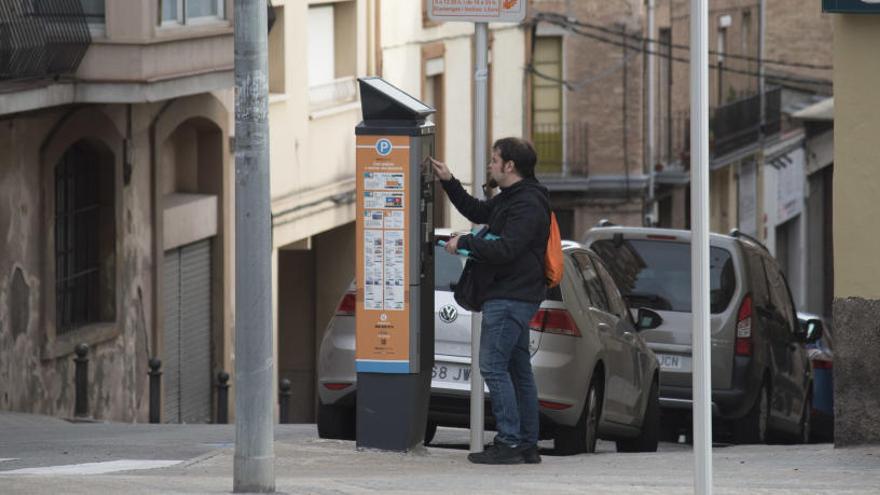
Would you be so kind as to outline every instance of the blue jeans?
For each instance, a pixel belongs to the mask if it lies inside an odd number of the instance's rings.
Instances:
[[[480,370],[489,390],[492,410],[496,420],[497,435],[494,441],[513,446],[522,444],[537,445],[539,428],[537,391],[530,362],[529,343],[529,322],[538,309],[539,304],[505,299],[494,299],[485,302],[482,309],[482,320],[479,363]]]

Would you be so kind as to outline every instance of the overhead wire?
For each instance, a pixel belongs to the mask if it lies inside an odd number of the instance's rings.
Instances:
[[[562,16],[556,15],[549,17],[545,14],[538,13],[532,22],[547,22],[564,28],[573,33],[608,44],[620,47],[625,47],[636,51],[640,54],[649,54],[658,56],[682,63],[690,63],[689,58],[674,55],[670,52],[664,53],[639,45],[635,46],[623,41],[612,40],[602,36],[579,29],[574,22],[568,20]],[[826,86],[832,86],[832,82],[827,80],[781,75],[772,75],[764,73],[765,78],[779,81]],[[525,68],[525,70],[541,78],[562,84],[570,91],[577,84],[542,73],[529,64]],[[726,66],[721,68],[724,72],[753,76],[759,76],[759,72],[731,68]],[[602,31],[617,36],[634,38],[630,35],[602,27]],[[671,47],[670,43],[654,41],[658,46]],[[718,68],[718,64],[708,63],[709,68]],[[731,57],[731,54],[724,54],[725,57]],[[644,41],[646,38],[638,37]]]
[[[713,55],[718,55],[728,58],[750,61],[765,64],[817,70],[833,70],[833,65],[824,65],[785,61],[784,60],[764,58],[718,51],[709,49],[708,54]],[[543,21],[562,26],[573,25],[599,31],[617,36],[621,35],[620,31],[593,23],[582,21],[559,14],[547,12],[538,12],[533,18],[533,22]],[[686,45],[663,42],[659,40],[634,33],[628,33],[623,35],[635,41],[665,46],[680,50],[689,51],[690,47]]]

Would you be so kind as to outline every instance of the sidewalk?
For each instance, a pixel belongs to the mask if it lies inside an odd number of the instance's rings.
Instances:
[[[422,454],[405,454],[356,451],[353,442],[316,439],[314,425],[281,425],[275,430],[282,433],[275,444],[277,492],[301,494],[478,493],[495,494],[669,494],[692,493],[693,458],[688,445],[661,444],[661,452],[649,454],[616,454],[610,442],[600,442],[601,453],[567,457],[544,455],[541,465],[497,466],[475,466],[466,461],[468,430],[440,429],[436,440],[440,446],[427,448]],[[840,449],[823,444],[800,446],[734,446],[714,448],[715,494],[880,494],[880,446]],[[203,454],[166,468],[96,475],[11,475],[0,472],[0,490],[5,494],[73,494],[124,493],[128,495],[155,493],[231,493],[234,446],[220,442]],[[219,430],[224,438],[234,434],[231,425],[210,427],[215,441]],[[73,425],[87,433],[99,433],[101,429],[93,425]],[[178,427],[180,432],[207,427],[206,425]],[[126,431],[148,425],[116,425]],[[149,425],[154,430],[175,428],[171,425]],[[0,457],[8,457],[8,452],[0,452]],[[183,435],[181,441],[194,441]]]

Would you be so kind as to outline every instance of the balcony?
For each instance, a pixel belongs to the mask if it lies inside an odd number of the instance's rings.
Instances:
[[[719,158],[759,142],[761,134],[760,96],[756,94],[710,109],[710,121],[709,152],[710,160]],[[673,119],[671,140],[675,143],[672,149],[680,151],[667,159],[669,168],[676,168],[674,163],[680,163],[684,171],[690,168],[690,117],[688,111],[677,112]],[[778,134],[781,129],[781,88],[773,88],[765,92],[766,113],[763,133],[764,137]]]
[[[543,178],[587,177],[588,173],[588,127],[586,122],[572,122],[563,124],[533,124],[532,139],[538,154],[538,162],[536,168],[536,174]]]
[[[710,128],[711,132],[710,153],[712,157],[722,156],[759,140],[761,133],[761,95],[755,94],[712,109],[710,117]],[[766,98],[766,121],[764,129],[764,135],[772,135],[779,132],[781,121],[781,88],[774,88],[765,92]]]
[[[26,79],[46,79],[75,73],[91,42],[88,21],[79,2],[4,2],[0,9],[0,82],[14,81]]]
[[[337,106],[357,100],[357,89],[356,78],[352,76],[335,79],[332,81],[312,86],[309,89],[309,105],[311,112]]]

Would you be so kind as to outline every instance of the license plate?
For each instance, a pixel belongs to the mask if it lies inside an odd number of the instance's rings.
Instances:
[[[470,379],[470,366],[450,363],[441,363],[434,365],[432,373],[432,380],[438,381],[458,383],[469,383]]]
[[[682,356],[672,355],[658,354],[657,358],[661,369],[671,370],[675,370],[682,369],[683,365],[683,360]]]

